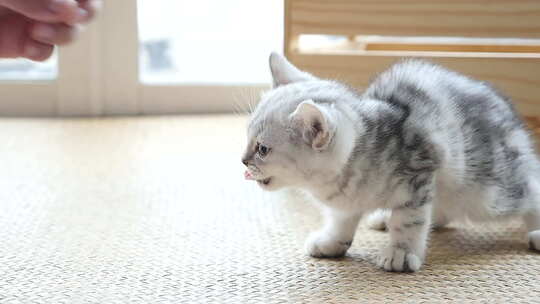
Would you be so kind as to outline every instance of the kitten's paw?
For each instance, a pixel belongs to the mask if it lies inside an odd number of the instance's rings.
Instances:
[[[415,272],[419,270],[422,265],[422,260],[416,254],[409,252],[404,249],[396,247],[389,247],[385,249],[379,258],[378,262],[378,266],[382,268],[387,271],[400,272]]]
[[[376,211],[368,215],[366,219],[366,223],[369,228],[375,230],[379,230],[381,231],[386,230],[387,226],[386,224],[388,220],[390,215],[390,211],[376,210]]]
[[[536,230],[528,233],[529,248],[533,250],[540,251],[540,230]]]
[[[308,238],[305,245],[306,251],[310,256],[318,258],[331,258],[340,257],[344,255],[351,245],[353,241],[340,241],[324,232],[313,232]]]

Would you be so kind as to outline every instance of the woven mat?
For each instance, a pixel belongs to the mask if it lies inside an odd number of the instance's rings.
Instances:
[[[523,230],[517,222],[481,228],[455,227],[433,234],[427,263],[420,273],[410,274],[385,273],[373,265],[379,248],[387,241],[387,234],[360,227],[353,246],[344,259],[319,260],[306,257],[302,249],[306,235],[318,227],[320,219],[312,205],[295,192],[263,193],[253,183],[243,182],[239,157],[243,145],[245,119],[241,117],[163,117],[159,118],[57,120],[0,120],[0,167],[0,303],[367,303],[472,302],[527,303],[540,302],[540,255],[527,250]]]

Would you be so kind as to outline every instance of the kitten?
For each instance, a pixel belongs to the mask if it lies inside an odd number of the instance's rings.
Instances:
[[[507,100],[486,84],[423,61],[409,60],[396,64],[377,78],[362,95],[338,82],[319,79],[298,69],[278,54],[272,54],[269,61],[275,87],[265,94],[253,114],[248,127],[248,145],[241,161],[248,167],[244,178],[257,181],[263,189],[274,190],[286,187],[298,187],[307,190],[320,202],[325,216],[325,227],[310,236],[306,245],[308,253],[315,257],[336,257],[344,255],[350,246],[361,216],[376,210],[388,210],[376,214],[372,225],[387,226],[391,240],[380,256],[378,265],[388,271],[418,271],[423,263],[430,226],[443,226],[453,220],[466,218],[478,222],[520,216],[526,224],[530,248],[540,251],[540,165],[525,126]]]

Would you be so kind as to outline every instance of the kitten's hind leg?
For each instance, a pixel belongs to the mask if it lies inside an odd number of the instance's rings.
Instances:
[[[528,233],[527,235],[530,249],[540,251],[540,206],[537,206],[536,208],[528,212],[524,215],[524,219]]]
[[[530,249],[540,251],[540,181],[536,178],[531,178],[529,181],[529,192],[530,198],[532,205],[528,211],[524,214],[523,218],[526,226],[527,232],[527,236]]]
[[[442,211],[437,208],[434,209],[432,219],[433,217],[431,228],[436,231],[437,230],[443,229],[450,221],[447,215],[445,215]]]
[[[369,228],[375,230],[383,231],[386,230],[388,221],[390,217],[391,211],[386,209],[377,209],[377,210],[368,215],[366,219],[366,223]]]
[[[378,209],[367,216],[366,223],[367,227],[373,230],[383,231],[387,230],[387,224],[390,218],[392,210],[382,209]],[[446,215],[439,211],[435,211],[433,215],[432,225],[432,229],[435,230],[443,229],[450,222]]]

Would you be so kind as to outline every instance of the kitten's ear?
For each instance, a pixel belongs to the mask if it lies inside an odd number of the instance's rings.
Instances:
[[[286,58],[279,54],[273,52],[270,56],[269,61],[270,69],[272,74],[273,80],[273,87],[275,88],[279,86],[284,85],[295,82],[302,81],[313,80],[317,78],[308,73],[300,70],[290,63]]]
[[[330,144],[335,132],[335,123],[332,116],[325,107],[317,105],[311,100],[306,100],[298,105],[295,111],[290,116],[294,126],[300,128],[300,130],[304,140],[311,145],[314,150],[319,151],[325,150]]]

